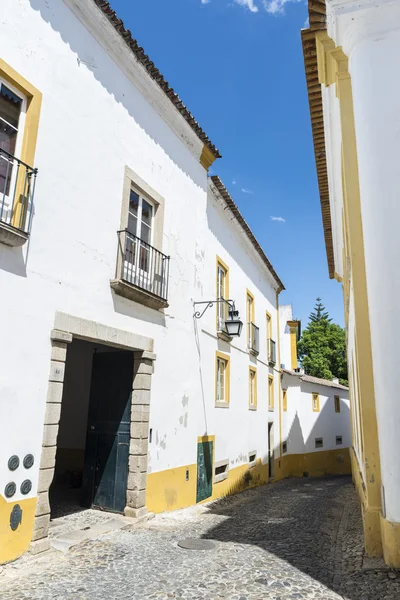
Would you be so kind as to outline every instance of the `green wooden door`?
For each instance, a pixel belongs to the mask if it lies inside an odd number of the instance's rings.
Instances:
[[[203,441],[198,443],[197,460],[197,487],[196,502],[200,502],[212,496],[213,468],[213,441]]]
[[[116,512],[122,513],[126,505],[126,495],[128,471],[130,428],[131,399],[133,375],[133,352],[116,352],[94,353],[93,362],[84,469],[82,495],[82,505],[87,506],[92,506]]]

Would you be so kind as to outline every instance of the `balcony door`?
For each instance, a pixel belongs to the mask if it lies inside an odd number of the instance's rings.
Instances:
[[[14,195],[18,173],[18,168],[14,157],[19,158],[21,152],[23,128],[25,118],[26,106],[26,101],[24,97],[6,81],[0,78],[0,220],[11,224]]]
[[[131,189],[130,194],[128,222],[124,270],[124,279],[133,284],[141,288],[152,292],[155,274],[153,266],[154,259],[153,254],[152,239],[154,215],[154,207],[150,202],[135,191]]]

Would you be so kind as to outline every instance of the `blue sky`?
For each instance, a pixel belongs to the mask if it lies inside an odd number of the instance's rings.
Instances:
[[[337,282],[329,280],[323,235],[307,98],[300,34],[307,17],[306,2],[300,0],[111,0],[112,6],[199,122],[224,157],[213,164],[212,173],[219,175],[230,192],[284,283],[287,290],[281,296],[281,303],[293,303],[295,316],[305,323],[319,295],[335,321],[343,325],[343,307],[341,286]]]

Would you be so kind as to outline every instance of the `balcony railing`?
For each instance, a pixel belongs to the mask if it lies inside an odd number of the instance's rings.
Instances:
[[[33,168],[17,158],[5,150],[0,147],[0,226],[5,224],[9,238],[7,242],[3,237],[4,231],[4,225],[3,232],[0,236],[0,240],[11,245],[22,245],[29,235],[32,221],[34,193],[37,173],[37,169]],[[20,238],[18,244],[18,239],[12,240],[13,237]]]
[[[271,339],[268,339],[268,362],[271,364],[276,364],[276,342]]]
[[[249,329],[248,340],[249,351],[253,353],[258,354],[259,352],[259,329],[254,323],[250,322],[248,325]]]
[[[170,258],[158,250],[131,233],[127,230],[118,231],[118,252],[116,276],[116,280],[121,280],[143,291],[154,298],[156,303],[160,300],[160,306],[167,304],[168,294],[168,290],[169,268]]]

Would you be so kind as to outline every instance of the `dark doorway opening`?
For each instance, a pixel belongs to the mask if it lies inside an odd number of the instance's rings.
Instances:
[[[269,472],[269,478],[273,478],[274,476],[275,457],[274,446],[274,423],[269,421],[268,426],[268,450]]]
[[[58,439],[54,480],[50,489],[51,518],[55,519],[90,508],[122,513],[126,504],[130,433],[131,401],[133,374],[133,352],[120,350],[104,345],[75,339],[68,347]]]

